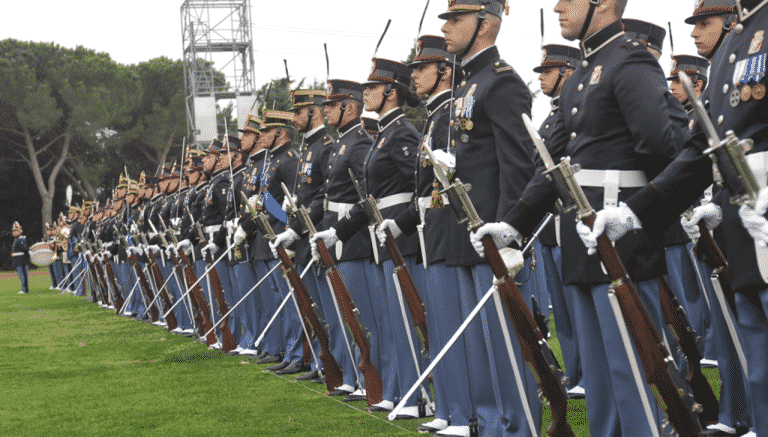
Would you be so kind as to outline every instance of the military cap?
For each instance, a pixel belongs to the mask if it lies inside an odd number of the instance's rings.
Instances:
[[[677,79],[680,71],[684,72],[689,75],[698,75],[706,78],[709,65],[709,61],[706,59],[701,57],[689,55],[677,55],[673,57],[670,75],[667,80]]]
[[[685,19],[685,23],[688,24],[694,25],[698,19],[706,16],[733,13],[735,9],[735,4],[734,0],[696,0],[694,7],[693,15]]]
[[[73,205],[68,208],[68,212],[73,213],[77,213],[77,214],[81,213],[82,209],[79,207]]]
[[[155,186],[159,182],[160,178],[155,176],[147,176],[146,179],[146,184],[149,186]]]
[[[446,20],[453,16],[467,13],[484,11],[500,18],[502,17],[502,13],[509,14],[509,8],[507,0],[449,0],[448,3],[449,4],[448,11],[438,15],[439,18]]]
[[[412,68],[419,64],[443,62],[454,63],[455,55],[447,51],[445,40],[443,37],[431,35],[423,35],[417,39],[417,50],[413,62],[407,65]]]
[[[622,20],[626,34],[631,37],[643,42],[649,47],[661,52],[663,48],[663,44],[667,31],[663,27],[644,21],[633,19],[624,19]]]
[[[241,151],[241,143],[239,137],[233,135],[229,135],[228,137],[227,135],[227,147],[224,148],[228,148],[232,151]],[[222,150],[222,153],[225,153],[225,150]]]
[[[286,128],[288,127],[293,128],[293,122],[292,124],[293,114],[290,112],[264,109],[262,113],[262,123],[260,129],[262,131],[274,128]]]
[[[127,190],[127,194],[132,194],[137,195],[138,193],[138,189],[137,185],[130,184]]]
[[[210,144],[208,148],[205,151],[206,154],[219,154],[223,146],[223,143],[217,139],[213,139]]]
[[[12,230],[15,231],[21,231],[22,229],[22,228],[18,221],[15,221],[12,226]]]
[[[253,133],[260,134],[259,127],[261,122],[258,117],[252,114],[248,114],[244,127],[237,130],[240,132],[248,132]]]
[[[195,156],[191,158],[192,162],[190,169],[193,170],[199,170],[203,168],[204,167],[203,162],[203,158],[199,156]]]
[[[191,159],[195,157],[201,157],[206,155],[206,152],[198,149],[194,149],[190,148],[187,152],[187,158],[185,159]]]
[[[307,106],[316,105],[320,105],[327,99],[328,93],[322,90],[309,89],[291,90],[291,98],[292,106],[288,111],[294,111]]]
[[[364,87],[359,83],[353,81],[336,79],[328,79],[329,90],[327,99],[322,104],[326,104],[350,98],[362,102]]]
[[[554,44],[550,44],[542,47],[542,60],[541,65],[534,68],[533,71],[536,73],[540,73],[549,68],[556,67],[566,67],[575,69],[582,60],[582,53],[580,49],[564,45]]]
[[[368,117],[361,117],[361,121],[363,125],[364,130],[366,130],[369,134],[374,135],[378,134],[378,120]]]
[[[365,87],[378,84],[390,84],[397,85],[406,89],[410,87],[412,69],[400,62],[379,58],[373,58],[371,72],[368,77],[367,81],[362,84]]]
[[[160,175],[162,179],[163,178],[171,176],[171,171],[172,171],[171,167],[168,166],[168,164],[164,164],[162,168],[162,171]]]

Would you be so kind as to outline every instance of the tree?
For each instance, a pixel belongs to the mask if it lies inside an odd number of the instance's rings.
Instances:
[[[65,163],[71,155],[73,144],[104,148],[114,126],[127,122],[131,111],[141,94],[138,78],[134,72],[119,65],[106,54],[83,48],[69,49],[50,43],[23,42],[11,39],[0,41],[0,137],[9,148],[11,157],[28,165],[33,174],[36,187],[42,199],[42,222],[50,222],[57,178]]]

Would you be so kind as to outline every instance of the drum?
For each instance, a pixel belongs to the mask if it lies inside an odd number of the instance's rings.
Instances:
[[[39,267],[44,267],[48,266],[53,263],[55,259],[55,255],[54,251],[50,249],[48,243],[39,242],[31,246],[30,251],[30,256],[31,262],[35,265]]]

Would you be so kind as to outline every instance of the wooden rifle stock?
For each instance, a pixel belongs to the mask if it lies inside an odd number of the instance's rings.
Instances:
[[[523,356],[533,372],[542,393],[548,401],[552,414],[552,420],[547,431],[550,436],[576,436],[567,420],[567,406],[568,396],[565,387],[567,380],[527,306],[514,279],[509,273],[506,265],[496,245],[490,235],[485,235],[482,240],[488,262],[497,281],[499,294],[516,332]]]
[[[103,262],[106,268],[108,278],[112,286],[114,296],[113,297],[116,315],[119,315],[124,305],[124,300],[121,295],[120,288],[108,257],[104,254]]]
[[[134,269],[139,280],[141,286],[144,291],[148,303],[154,301],[154,294],[152,291],[148,281],[141,268],[137,257],[135,253],[131,253],[130,258],[133,264]],[[149,310],[152,322],[156,322],[159,320],[159,316],[157,308],[153,304]]]
[[[209,272],[211,283],[211,287],[218,303],[220,315],[223,317],[228,311],[228,305],[225,298],[223,288],[217,271],[215,267],[213,267],[213,260],[210,251],[206,251],[205,257]],[[236,347],[228,321],[229,317],[225,317],[220,326],[220,329],[222,333],[222,351],[226,353],[236,348]]]
[[[159,287],[166,282],[157,264],[156,259],[152,250],[148,248],[148,259],[150,266],[150,271],[152,272],[155,282]],[[158,290],[160,296],[163,300],[165,308],[169,308],[172,304],[170,297],[165,286]],[[176,329],[178,325],[174,315],[171,311],[166,317],[167,329],[169,331]]]
[[[696,245],[694,245],[694,252],[703,259],[712,270],[716,274],[724,295],[734,316],[737,315],[735,300],[735,294],[731,287],[728,263],[725,257],[719,247],[710,233],[708,228],[704,222],[700,221],[698,225],[700,232],[700,238]]]
[[[702,372],[700,363],[702,356],[698,344],[700,339],[691,327],[684,310],[677,300],[666,279],[662,277],[660,284],[661,309],[666,323],[672,330],[680,348],[687,358],[688,370],[686,379],[697,402],[702,406],[703,410],[697,418],[704,429],[709,425],[718,423],[719,409],[719,404],[708,381]]]
[[[327,248],[322,240],[316,240],[317,249],[329,279],[344,319],[346,325],[360,351],[361,356],[359,368],[364,377],[367,403],[368,408],[383,401],[383,386],[380,374],[371,360],[371,347],[368,339],[371,335],[365,328],[359,315],[359,311],[355,306]]]
[[[700,412],[702,408],[685,389],[683,381],[673,363],[668,359],[669,353],[663,347],[661,337],[652,322],[612,243],[604,233],[598,239],[598,256],[612,282],[611,287],[614,291],[630,336],[640,358],[647,382],[656,391],[663,402],[666,417],[681,437],[698,437],[701,433],[698,421],[694,422],[693,415]],[[597,214],[593,211],[581,219],[591,230]]]
[[[186,255],[183,250],[184,249],[178,248],[178,253],[184,265],[184,273],[188,284],[193,284],[197,283],[193,288],[191,292],[193,299],[197,301],[199,310],[202,314],[202,319],[201,321],[198,315],[198,328],[201,335],[205,334],[205,332],[210,332],[206,338],[206,344],[209,345],[215,344],[218,340],[214,332],[210,331],[213,326],[211,319],[211,315],[206,302],[203,296],[202,288],[198,282],[196,276]]]
[[[321,324],[319,319],[316,306],[312,300],[306,287],[284,247],[278,246],[277,248],[278,256],[283,266],[287,278],[292,286],[303,317],[314,332],[320,342],[321,350],[319,357],[323,364],[327,389],[330,391],[343,384],[342,372],[330,350],[328,337],[326,332],[326,328]]]
[[[205,332],[203,330],[202,326],[203,318],[201,315],[202,311],[196,298],[193,296],[190,300],[192,305],[192,309],[198,331],[199,336],[203,336]],[[170,254],[171,261],[177,273],[177,277],[182,278],[182,284],[184,283],[183,281],[187,279],[184,270],[184,268],[177,257],[173,251],[171,251]]]

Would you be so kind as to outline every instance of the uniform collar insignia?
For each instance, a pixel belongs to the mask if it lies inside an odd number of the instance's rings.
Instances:
[[[501,58],[497,47],[494,45],[480,52],[468,60],[462,63],[462,68],[464,72],[465,79],[468,79],[484,67],[493,62]]]
[[[404,115],[403,109],[398,107],[392,110],[383,116],[378,122],[379,132],[382,132],[390,125],[395,121]]]
[[[558,96],[553,98],[552,99],[550,103],[551,109],[552,111],[557,110],[559,107],[559,102],[560,96]]]
[[[438,109],[443,105],[450,100],[451,96],[450,90],[446,90],[438,94],[431,96],[427,102],[428,117],[431,117],[435,112]]]
[[[595,33],[580,43],[581,48],[585,58],[592,56],[609,43],[624,34],[624,33],[621,21],[616,21]]]
[[[325,127],[321,125],[321,126],[312,131],[308,132],[307,136],[305,137],[306,139],[306,144],[310,145],[317,141],[323,136],[327,133],[326,132]]]
[[[339,131],[340,139],[356,128],[356,127],[361,126],[361,124],[360,120],[356,120],[351,122],[346,125],[339,128],[338,131]]]

